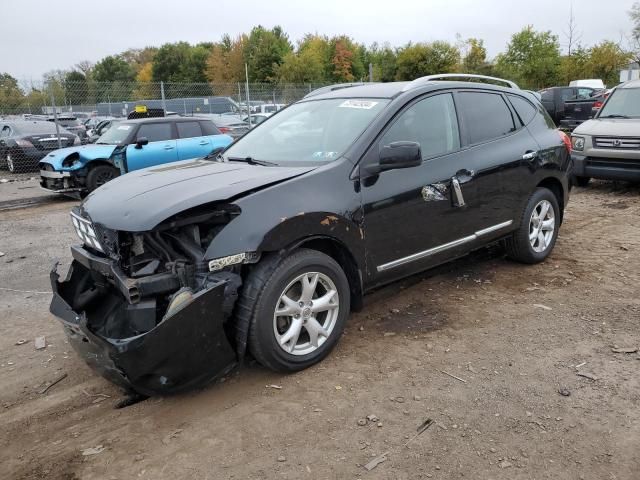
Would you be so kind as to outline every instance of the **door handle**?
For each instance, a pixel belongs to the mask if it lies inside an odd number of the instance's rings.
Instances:
[[[204,141],[200,141],[199,144],[200,145],[208,145],[209,143],[208,141],[202,140]]]
[[[526,153],[522,155],[522,159],[526,161],[531,161],[538,157],[538,152],[536,151],[527,151]]]
[[[474,170],[462,169],[457,172],[456,173],[454,178],[458,179],[459,184],[463,184],[472,180],[476,173]]]
[[[165,145],[164,148],[166,150],[170,150],[174,149],[174,147],[170,145]]]
[[[453,193],[453,203],[455,207],[462,207],[466,205],[462,192],[459,180],[455,175],[451,180],[451,182]]]

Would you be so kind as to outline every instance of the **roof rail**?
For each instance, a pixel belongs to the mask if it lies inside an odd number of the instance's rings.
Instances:
[[[353,82],[351,83],[343,83],[331,85],[319,88],[312,91],[305,95],[303,98],[308,98],[333,91],[356,86],[361,86],[366,84],[363,82]],[[369,85],[372,82],[368,82]]]
[[[506,84],[509,87],[515,89],[519,89],[517,84],[509,80],[488,76],[475,74],[453,73],[447,74],[440,74],[421,77],[412,81],[402,89],[405,91],[415,88],[429,82],[437,80],[450,80],[456,78],[462,78],[484,80],[489,80],[493,82]],[[483,83],[489,83],[488,81]]]

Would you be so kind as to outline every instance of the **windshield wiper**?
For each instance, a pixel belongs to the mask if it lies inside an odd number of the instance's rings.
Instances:
[[[241,158],[233,157],[227,157],[227,161],[232,161],[245,162],[252,165],[271,166],[277,166],[278,164],[274,162],[271,162],[263,160],[259,160],[255,159],[252,157],[248,156],[248,157]]]
[[[600,118],[617,118],[626,119],[630,118],[629,116],[620,114],[611,114],[602,116],[598,117]]]

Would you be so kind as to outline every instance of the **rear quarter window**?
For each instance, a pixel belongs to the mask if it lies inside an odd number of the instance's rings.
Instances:
[[[462,117],[467,134],[469,143],[475,144],[499,138],[509,134],[516,129],[513,117],[510,110],[501,94],[484,92],[458,92],[456,99],[456,103],[459,109],[459,113]]]
[[[205,121],[201,121],[200,124],[202,129],[202,133],[204,136],[217,135],[221,134],[221,133],[212,121],[206,120]]]
[[[509,100],[520,118],[524,125],[527,125],[535,116],[537,112],[537,108],[532,105],[529,101],[519,96],[515,95],[508,95]]]

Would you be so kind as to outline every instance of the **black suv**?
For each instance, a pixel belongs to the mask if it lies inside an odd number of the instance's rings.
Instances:
[[[492,242],[503,240],[510,258],[527,264],[543,261],[553,249],[569,194],[570,141],[557,129],[536,97],[509,82],[507,88],[476,82],[457,82],[445,76],[423,78],[410,82],[326,88],[313,93],[269,118],[212,159],[192,160],[140,170],[115,179],[89,195],[70,219],[84,245],[72,247],[73,262],[65,281],[59,281],[55,268],[51,274],[53,293],[51,311],[60,318],[72,344],[91,366],[118,384],[146,395],[181,390],[210,380],[229,371],[249,351],[262,364],[278,371],[296,371],[310,366],[327,356],[338,340],[352,309],[360,309],[366,291],[445,262]]]

